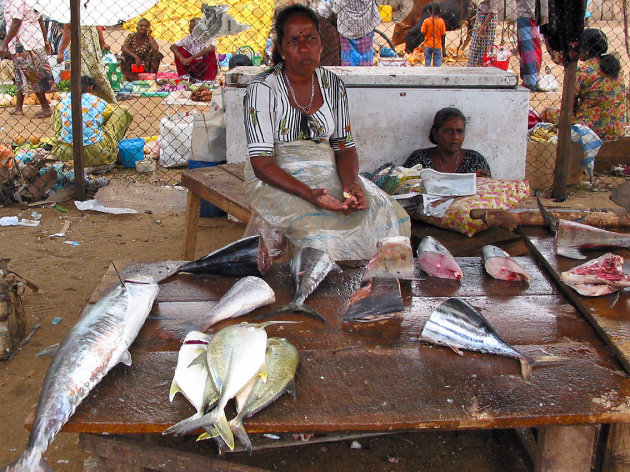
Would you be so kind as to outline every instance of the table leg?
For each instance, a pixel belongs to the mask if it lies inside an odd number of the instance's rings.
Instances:
[[[188,189],[187,199],[186,218],[186,223],[184,231],[184,236],[183,259],[189,261],[194,259],[197,240],[197,229],[199,220],[201,200],[200,196]]]
[[[596,430],[596,425],[578,425],[574,426],[551,426],[539,429],[538,442],[538,449],[535,472],[590,472],[593,454]]]
[[[606,449],[604,456],[604,462],[602,468],[602,472],[625,472],[630,471],[630,424],[626,423],[615,424],[610,425]]]

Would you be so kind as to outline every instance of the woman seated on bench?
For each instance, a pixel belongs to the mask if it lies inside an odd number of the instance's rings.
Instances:
[[[81,76],[81,101],[83,124],[83,159],[86,166],[110,165],[116,162],[118,154],[118,143],[123,137],[133,118],[127,107],[108,103],[93,94],[96,89],[96,84],[93,78],[89,76]],[[61,100],[52,117],[55,142],[51,152],[56,159],[66,161],[72,160],[73,156],[72,145],[73,141],[71,93]]]
[[[358,176],[358,156],[351,134],[345,86],[338,76],[320,67],[321,39],[317,15],[309,8],[296,3],[278,12],[275,21],[276,35],[272,68],[257,76],[248,87],[245,99],[245,125],[250,159],[245,168],[245,189],[256,220],[269,243],[268,229],[279,231],[297,248],[312,246],[324,251],[335,260],[369,258],[375,252],[377,241],[386,236],[410,235],[410,223],[408,215],[395,201],[370,182]]]
[[[465,137],[466,118],[461,111],[455,108],[443,108],[436,113],[429,135],[429,140],[437,146],[413,151],[402,166],[409,168],[421,163],[423,168],[429,168],[446,173],[475,173],[481,177],[491,177],[491,170],[486,160],[479,152],[462,148]]]

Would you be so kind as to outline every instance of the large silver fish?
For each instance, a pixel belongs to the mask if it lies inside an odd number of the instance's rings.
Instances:
[[[554,241],[556,253],[563,256],[576,259],[584,259],[587,257],[579,250],[584,249],[595,249],[607,247],[623,247],[630,248],[630,234],[625,234],[605,230],[581,223],[565,220],[559,220],[558,227]]]
[[[153,305],[154,300],[158,292],[158,286],[154,278],[142,275],[137,275],[125,281],[124,285],[119,285],[93,305],[72,328],[65,337],[45,376],[26,449],[17,462],[9,466],[4,470],[21,472],[28,471],[51,470],[42,456],[50,443],[81,402],[109,371],[120,362],[130,366],[131,357],[127,349],[135,339]]]
[[[261,318],[277,314],[283,312],[301,312],[319,319],[326,324],[325,318],[320,313],[304,304],[305,299],[315,290],[324,279],[330,271],[342,272],[342,270],[324,251],[311,247],[305,247],[300,249],[296,255],[292,258],[290,265],[294,296],[292,301],[288,304],[261,316]]]
[[[508,281],[525,282],[529,282],[530,278],[529,274],[506,252],[497,246],[489,245],[482,246],[482,256],[484,263],[484,267],[488,274],[496,279]]]
[[[238,317],[246,314],[262,306],[275,302],[275,294],[273,290],[263,279],[253,276],[247,276],[237,281],[211,309],[208,313],[201,318],[196,320],[190,319],[171,321],[173,320],[166,320],[162,321],[161,329],[165,329],[171,331],[189,332],[194,330],[199,331],[204,331],[221,321]]]
[[[417,250],[418,262],[422,270],[431,276],[442,278],[460,280],[463,275],[461,269],[450,252],[441,243],[431,236],[425,236],[421,241]]]
[[[178,354],[177,362],[168,400],[172,401],[177,392],[181,392],[184,396],[197,410],[197,416],[201,417],[209,407],[213,406],[218,400],[219,394],[212,380],[209,375],[206,358],[207,352],[207,347],[212,336],[198,331],[191,331],[186,336]]]
[[[523,378],[528,379],[532,374],[531,360],[514,350],[511,346],[501,339],[488,322],[477,310],[461,298],[450,298],[433,311],[421,334],[422,339],[431,343],[450,347],[454,351],[462,356],[460,349],[469,350],[514,358],[519,360],[521,365],[521,371]]]
[[[281,323],[285,321],[271,322],[257,324],[243,323],[227,327],[214,334],[207,348],[208,368],[212,379],[219,392],[219,399],[214,409],[199,418],[195,415],[180,422],[166,429],[162,434],[183,434],[201,428],[215,426],[230,449],[234,449],[234,438],[227,420],[224,409],[228,401],[236,395],[254,376],[259,375],[266,380],[267,372],[265,364],[265,355],[267,343],[267,335],[264,327],[270,324]]]

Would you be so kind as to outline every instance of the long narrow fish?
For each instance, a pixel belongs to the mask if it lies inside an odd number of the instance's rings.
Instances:
[[[199,331],[204,331],[220,321],[235,318],[247,314],[259,307],[267,305],[275,301],[275,294],[273,290],[263,279],[253,276],[247,276],[237,281],[215,305],[210,310],[203,318],[193,320],[189,319],[183,320],[168,320],[162,321],[160,328],[170,331],[178,331],[182,333],[194,330]]]
[[[626,287],[630,287],[630,274],[624,274],[624,257],[614,254],[608,253],[561,273],[561,280],[582,295],[587,296],[598,296],[610,294]]]
[[[623,247],[630,248],[630,234],[619,233],[605,230],[584,224],[565,220],[559,220],[559,224],[554,242],[554,246],[557,254],[567,257],[577,259],[584,259],[587,257],[579,250],[584,249],[595,249],[607,247]]]
[[[58,432],[74,412],[79,404],[111,369],[120,362],[130,366],[131,357],[127,349],[135,339],[153,305],[154,300],[158,292],[158,285],[153,277],[138,275],[125,281],[124,285],[119,285],[93,305],[71,329],[62,342],[45,376],[36,410],[34,424],[29,436],[26,449],[17,462],[9,466],[4,470],[21,472],[27,471],[52,470],[43,458],[43,454]]]
[[[174,375],[171,385],[169,400],[173,401],[175,395],[179,392],[192,404],[197,411],[197,416],[201,417],[209,407],[213,406],[218,400],[219,394],[209,374],[206,357],[207,353],[207,347],[212,336],[198,331],[191,331],[186,336],[179,351]]]
[[[207,355],[209,371],[212,379],[219,392],[219,399],[214,409],[199,418],[195,415],[180,422],[166,429],[162,434],[172,434],[179,435],[204,427],[216,427],[219,433],[230,449],[234,449],[234,439],[224,411],[227,402],[237,394],[255,375],[259,375],[265,380],[267,376],[267,370],[265,364],[265,355],[267,343],[267,335],[264,327],[270,324],[279,323],[285,323],[285,321],[271,321],[259,324],[243,323],[227,327],[214,334],[207,348]]]
[[[210,253],[194,261],[186,263],[179,267],[176,273],[183,272],[202,274],[210,274],[227,275],[240,277],[250,275],[265,275],[269,272],[271,265],[270,257],[266,246],[263,239],[259,235],[255,235],[238,240]]]
[[[378,241],[376,252],[369,261],[366,267],[365,272],[362,278],[363,282],[370,280],[374,277],[379,277],[392,276],[401,279],[414,279],[414,267],[413,254],[409,238],[402,236],[385,237]]]
[[[387,277],[374,277],[352,294],[348,303],[348,307],[342,317],[342,321],[365,322],[371,322],[391,318],[404,310],[400,288],[400,284],[397,278],[391,276]]]
[[[530,276],[509,254],[497,246],[489,245],[482,246],[482,255],[485,269],[489,275],[496,279],[508,281],[526,282],[530,282]]]
[[[462,356],[461,349],[493,354],[517,359],[520,361],[522,378],[528,379],[532,373],[531,361],[502,340],[489,323],[477,310],[461,298],[450,298],[433,311],[421,334],[422,339],[431,343],[449,347]]]
[[[462,278],[463,274],[459,266],[450,252],[441,243],[431,236],[426,236],[421,241],[417,250],[418,262],[422,270],[431,276],[442,278],[453,279],[458,280]]]
[[[305,299],[315,290],[324,279],[330,271],[342,272],[342,270],[324,251],[311,247],[305,247],[300,249],[296,255],[292,258],[290,266],[293,288],[294,297],[290,303],[263,315],[259,318],[269,317],[278,313],[289,312],[301,312],[318,319],[325,323],[327,322],[322,315],[304,304]]]

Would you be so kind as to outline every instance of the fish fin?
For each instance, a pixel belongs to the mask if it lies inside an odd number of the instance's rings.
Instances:
[[[204,440],[211,439],[214,437],[216,437],[210,432],[206,431],[198,436],[196,440],[196,441],[200,441]],[[211,431],[215,431],[217,430],[213,428]]]
[[[206,426],[214,425],[221,416],[225,416],[223,411],[216,408],[210,412],[200,417],[197,413],[175,424],[163,431],[162,435],[173,434],[178,436]]]
[[[457,354],[461,356],[463,356],[464,355],[462,351],[456,346],[448,344],[450,345],[447,346]]]
[[[176,393],[181,392],[181,390],[174,378],[171,384],[169,395],[169,401],[172,402]]]
[[[131,366],[132,364],[132,360],[131,355],[128,350],[125,350],[121,355],[119,361],[119,363],[122,363],[128,366]]]
[[[619,299],[619,291],[616,291],[612,296],[609,304],[610,308],[614,308],[614,307]]]
[[[238,421],[234,421],[230,422],[231,429],[234,434],[244,447],[246,448],[249,455],[252,455],[253,447],[246,431],[243,424],[242,420],[239,419]]]
[[[48,356],[52,357],[56,354],[59,349],[60,343],[55,343],[43,349],[37,353],[34,357],[39,357]]]
[[[7,466],[1,469],[0,468],[0,472],[18,472],[22,471],[45,472],[54,472],[54,469],[47,463],[43,457],[40,457],[39,462],[35,464],[31,463],[33,458],[26,456],[26,451],[20,458]]]
[[[205,352],[200,353],[196,358],[192,360],[188,366],[188,368],[193,366],[195,365],[199,365],[203,366],[207,368],[207,352],[203,351]]]
[[[215,424],[215,427],[219,435],[230,449],[230,450],[234,450],[234,436],[231,428],[224,413],[218,420]]]
[[[292,307],[292,311],[304,313],[305,314],[319,320],[320,321],[324,324],[326,324],[326,320],[320,313],[313,309],[303,304],[298,304],[300,305],[293,305]]]
[[[343,272],[343,270],[339,265],[334,262],[333,262],[331,266],[331,267],[330,271],[339,272]]]
[[[570,258],[575,259],[586,259],[586,257],[579,249],[571,247],[565,247],[561,248],[557,248],[556,253],[559,255]]]
[[[293,308],[290,304],[288,305],[284,305],[278,308],[268,312],[262,314],[257,316],[254,320],[259,321],[263,319],[271,317],[279,313],[293,312]]]
[[[296,384],[294,379],[291,379],[284,390],[288,393],[290,393],[294,400],[297,400],[296,393]]]
[[[521,374],[524,380],[528,381],[531,377],[533,372],[533,368],[532,361],[524,356],[519,358],[521,370]]]
[[[265,383],[267,382],[268,372],[268,367],[266,363],[261,367],[261,369],[257,375],[260,376],[260,377],[264,384]]]

